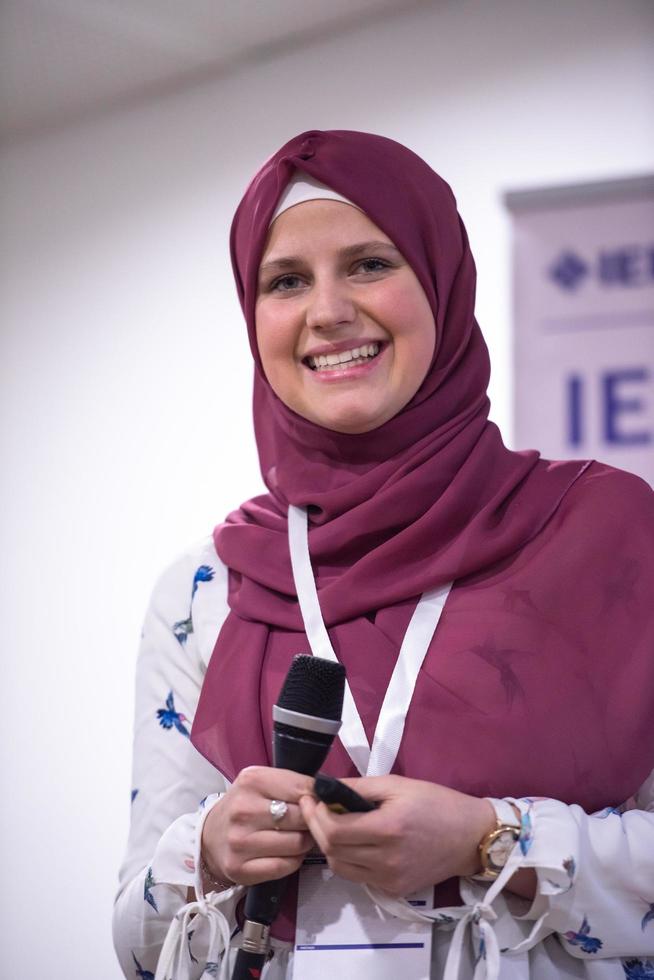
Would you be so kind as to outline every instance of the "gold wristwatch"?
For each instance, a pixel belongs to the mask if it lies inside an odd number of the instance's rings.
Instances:
[[[513,806],[505,800],[490,799],[496,814],[497,826],[483,837],[478,846],[479,855],[482,871],[472,876],[473,880],[484,881],[491,881],[497,878],[503,869],[520,835],[520,819]]]

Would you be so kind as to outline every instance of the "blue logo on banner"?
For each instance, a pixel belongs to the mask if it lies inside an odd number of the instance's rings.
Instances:
[[[577,289],[581,283],[589,273],[589,268],[587,264],[570,250],[562,254],[550,268],[549,273],[551,278],[562,288],[568,291],[573,291]]]
[[[628,288],[651,285],[654,281],[654,246],[629,245],[617,248],[600,250],[592,261],[588,261],[569,249],[564,250],[548,268],[547,274],[561,289],[571,293],[576,291],[590,277],[594,278],[602,287],[609,288],[621,287]]]

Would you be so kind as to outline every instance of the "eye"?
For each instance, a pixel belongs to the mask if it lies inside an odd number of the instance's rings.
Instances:
[[[267,291],[272,292],[283,292],[292,291],[303,286],[303,281],[300,276],[293,274],[286,274],[273,279],[267,287]]]
[[[354,271],[366,274],[374,274],[385,270],[386,269],[391,268],[391,264],[386,260],[376,257],[368,257],[357,262]]]

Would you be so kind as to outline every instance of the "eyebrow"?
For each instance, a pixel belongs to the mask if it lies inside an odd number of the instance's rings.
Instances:
[[[339,251],[339,255],[346,260],[356,258],[372,250],[382,250],[393,253],[396,257],[401,257],[401,253],[392,243],[376,240],[366,241],[345,247]],[[300,256],[285,256],[263,263],[260,267],[260,276],[296,267],[304,263],[305,259]]]

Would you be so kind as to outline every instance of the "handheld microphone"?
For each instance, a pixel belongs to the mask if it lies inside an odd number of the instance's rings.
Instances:
[[[302,654],[294,658],[283,685],[277,702],[273,707],[273,765],[308,775],[315,775],[322,765],[340,727],[345,685],[345,669],[340,663]],[[288,879],[287,877],[250,886],[246,895],[242,945],[237,954],[232,980],[251,980],[260,976],[270,948],[269,934],[270,926],[278,912]]]

